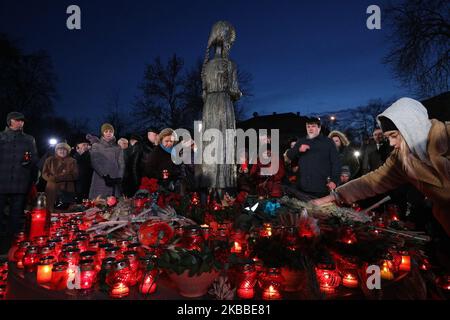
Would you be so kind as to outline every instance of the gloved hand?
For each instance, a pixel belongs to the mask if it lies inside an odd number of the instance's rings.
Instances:
[[[103,176],[103,178],[105,182],[106,186],[111,187],[113,187],[115,183],[114,181],[115,180],[111,178],[110,175],[107,175]]]

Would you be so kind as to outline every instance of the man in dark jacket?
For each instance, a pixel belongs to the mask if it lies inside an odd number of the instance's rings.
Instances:
[[[35,174],[37,173],[36,166],[38,158],[36,143],[33,137],[24,133],[23,129],[25,118],[23,114],[18,112],[12,112],[7,115],[7,126],[5,130],[0,133],[0,231],[5,238],[3,246],[11,241],[13,235],[17,233],[22,227],[21,219],[24,213],[26,196],[36,179]],[[9,198],[9,223],[6,229],[4,225],[4,209]]]
[[[363,155],[362,166],[362,175],[364,175],[379,168],[382,164],[383,165],[389,155],[393,149],[386,140],[385,140],[381,129],[378,128],[373,131],[373,137],[374,141],[370,143],[365,147]]]
[[[145,176],[146,164],[150,162],[150,157],[158,142],[157,143],[158,134],[156,128],[149,128],[147,131],[147,139],[144,141],[136,143],[136,150],[131,160],[133,182],[134,180],[138,187],[141,181],[141,178]]]
[[[136,192],[140,184],[140,171],[138,163],[139,152],[141,148],[141,144],[143,143],[142,138],[138,135],[134,134],[130,136],[129,142],[130,142],[128,149],[124,150],[125,165],[125,169],[122,186],[124,194],[128,197],[132,197]]]
[[[313,198],[321,197],[326,195],[338,185],[340,177],[341,166],[335,144],[331,139],[320,134],[320,120],[316,118],[309,118],[306,124],[307,136],[298,140],[294,147],[287,151],[287,157],[292,160],[297,158],[299,167],[297,174],[297,189]]]
[[[89,149],[89,143],[87,139],[80,139],[77,143],[75,152],[72,157],[76,160],[78,168],[78,179],[75,186],[76,190],[76,196],[79,203],[84,199],[89,199],[89,192],[92,178],[93,170],[91,164],[90,154]]]

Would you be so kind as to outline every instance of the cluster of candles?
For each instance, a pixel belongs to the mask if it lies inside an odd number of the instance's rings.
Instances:
[[[19,233],[9,253],[9,260],[15,262],[17,267],[27,272],[35,272],[37,282],[54,290],[78,289],[91,290],[97,283],[106,285],[112,298],[122,298],[129,295],[131,287],[138,286],[141,294],[150,294],[156,292],[159,271],[148,267],[153,264],[153,259],[161,252],[145,250],[138,242],[123,240],[109,240],[104,236],[86,232],[91,223],[83,218],[83,214],[57,215],[46,229],[46,212],[40,209],[32,212],[30,230],[27,237],[25,233]],[[254,263],[243,265],[236,280],[237,296],[242,299],[254,299],[256,284],[260,285],[263,300],[277,300],[282,298],[283,285],[285,281],[278,268],[265,268],[258,259],[254,257]],[[249,259],[251,252],[247,235],[241,231],[232,229],[231,225],[220,226],[213,233],[208,225],[176,229],[175,233],[182,237],[180,245],[190,250],[198,250],[205,241],[221,239],[228,243],[229,252]],[[339,285],[349,288],[359,288],[359,278],[355,269],[340,270],[324,265],[317,265],[315,271],[321,291],[327,293],[333,293]],[[410,270],[411,260],[408,252],[394,249],[390,253],[392,258],[383,260],[380,264],[382,278],[391,280],[396,272],[406,272]],[[271,237],[278,234],[282,234],[289,249],[294,250],[298,249],[298,241],[302,234],[296,227],[286,228],[275,227],[265,222],[256,235],[260,237]],[[350,244],[358,241],[350,227],[343,232],[341,241]],[[5,289],[0,281],[0,298]],[[3,280],[5,272],[4,264],[2,264],[1,275]]]
[[[358,288],[360,282],[358,274],[357,267],[353,268],[337,268],[333,265],[319,265],[316,268],[316,275],[321,291],[325,293],[334,293],[339,286],[341,285],[347,288]],[[394,279],[396,273],[403,272],[409,272],[411,269],[411,256],[406,250],[397,250],[394,246],[389,252],[384,259],[380,261],[380,275],[382,279],[389,280]]]
[[[0,260],[0,300],[4,299],[6,295],[7,284],[8,270],[8,262],[3,260]]]
[[[30,240],[23,231],[17,235],[8,255],[10,261],[15,263],[18,269],[22,269],[27,273],[36,273],[36,282],[53,290],[61,290],[72,289],[89,290],[102,281],[110,287],[109,293],[112,298],[120,298],[128,295],[131,287],[139,285],[139,291],[143,294],[150,294],[156,291],[156,281],[158,274],[156,270],[150,267],[155,257],[151,251],[143,248],[139,243],[126,240],[111,240],[102,235],[97,235],[84,231],[89,227],[89,223],[83,219],[83,214],[74,214],[69,216],[60,215],[53,220],[44,235],[34,236]],[[32,228],[33,220],[31,220],[30,230],[36,230]]]

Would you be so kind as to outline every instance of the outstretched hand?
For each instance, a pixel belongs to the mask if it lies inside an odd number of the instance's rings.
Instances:
[[[325,205],[329,203],[335,202],[335,198],[331,195],[330,195],[317,199],[311,200],[310,203],[317,206],[321,206]]]

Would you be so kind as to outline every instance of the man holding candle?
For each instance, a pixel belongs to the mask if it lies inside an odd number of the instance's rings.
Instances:
[[[35,140],[32,136],[24,133],[23,129],[25,118],[23,114],[18,112],[10,112],[7,116],[7,126],[3,132],[0,132],[0,233],[2,237],[0,249],[0,253],[5,252],[9,246],[12,239],[13,235],[19,232],[22,226],[21,219],[23,215],[25,207],[26,196],[30,189],[33,182],[33,175],[37,174],[36,163],[38,158]],[[9,198],[9,224],[5,229],[4,212],[6,204]]]

